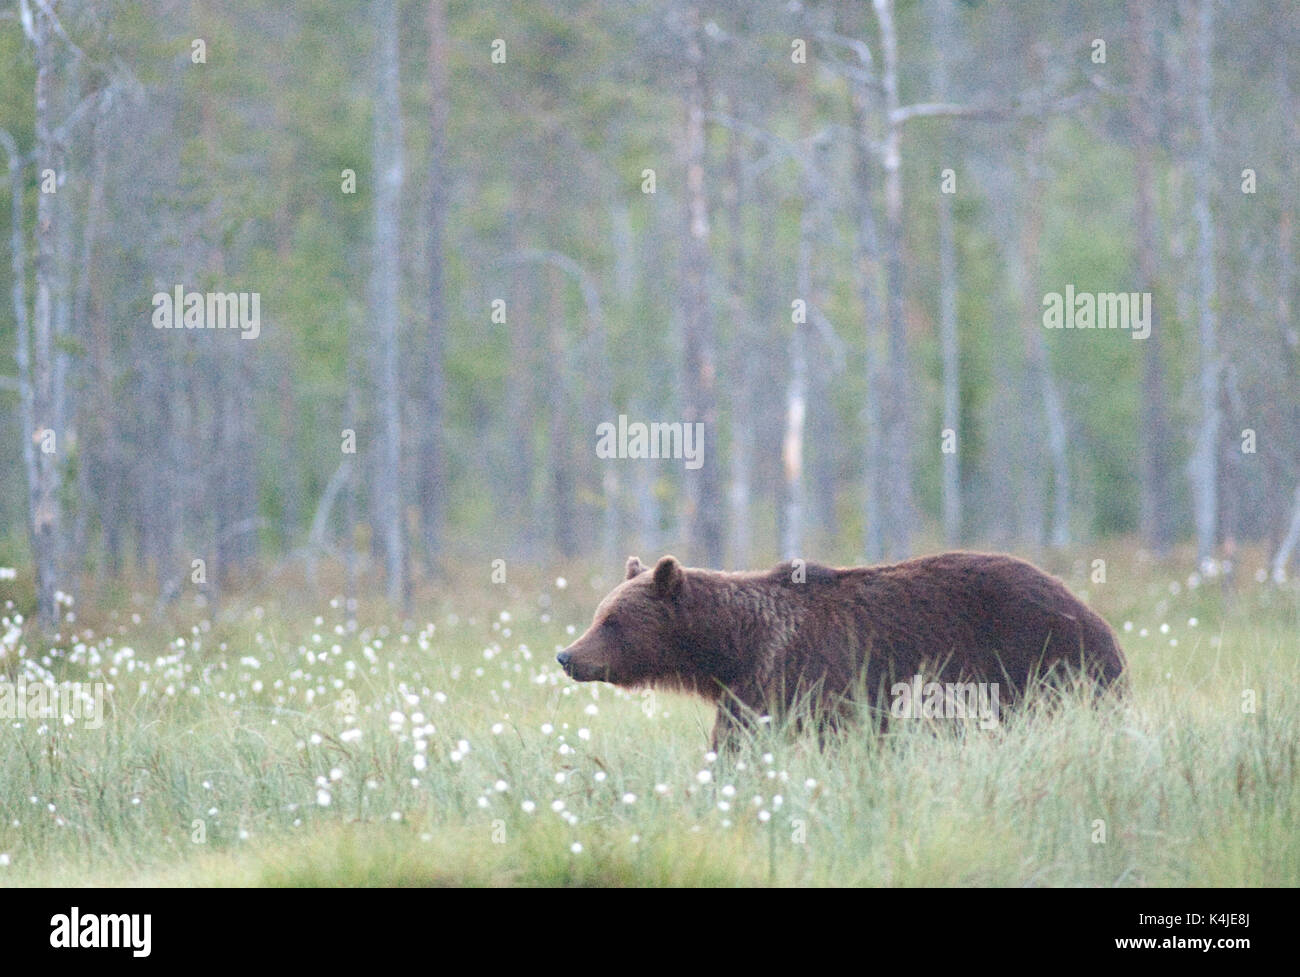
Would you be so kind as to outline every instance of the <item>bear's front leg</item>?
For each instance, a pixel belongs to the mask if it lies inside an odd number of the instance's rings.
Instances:
[[[756,735],[759,727],[759,713],[738,700],[719,702],[712,737],[712,750],[718,754],[738,752],[746,740]]]
[[[734,734],[739,722],[725,707],[719,706],[716,716],[711,739],[711,748],[713,752],[719,755],[736,752],[739,747],[739,737]]]

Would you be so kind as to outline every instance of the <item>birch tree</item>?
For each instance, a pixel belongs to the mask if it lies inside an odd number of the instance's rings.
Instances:
[[[449,199],[447,154],[448,150],[447,129],[450,95],[448,81],[448,44],[445,0],[429,0],[427,19],[428,41],[428,70],[430,86],[430,139],[426,214],[428,291],[427,334],[420,357],[421,389],[424,402],[417,482],[425,558],[432,567],[441,547],[445,521],[446,461],[443,447],[446,389],[444,362],[448,317],[444,248]]]
[[[689,536],[693,547],[697,547],[702,566],[721,567],[724,557],[717,435],[715,328],[711,297],[712,261],[710,251],[710,218],[706,182],[705,116],[710,103],[699,9],[693,5],[687,10],[684,154],[686,185],[686,231],[683,250],[685,383],[686,407],[683,420],[689,424],[702,423],[704,433],[701,466],[688,474],[690,515]]]
[[[374,0],[375,78],[373,169],[375,178],[370,308],[371,325],[375,336],[374,389],[378,404],[378,426],[375,459],[373,511],[386,565],[387,597],[393,605],[406,600],[405,562],[400,467],[402,441],[399,370],[400,213],[403,179],[402,134],[399,85],[399,30],[396,0]]]
[[[962,444],[960,414],[959,338],[957,331],[957,276],[953,210],[953,195],[942,185],[937,196],[939,267],[939,325],[942,371],[942,438],[952,437],[952,450],[942,450],[941,507],[944,538],[947,545],[955,547],[961,535],[961,480],[960,461]],[[938,0],[930,6],[935,50],[932,77],[933,90],[941,95],[949,93],[948,49],[954,42],[953,11],[949,0]],[[943,145],[946,151],[951,148],[951,141],[945,138]],[[949,154],[944,152],[945,169],[950,165]]]
[[[1193,211],[1197,232],[1195,269],[1199,378],[1199,421],[1191,464],[1193,506],[1198,562],[1204,565],[1213,558],[1217,541],[1218,511],[1218,462],[1220,421],[1220,371],[1214,223],[1211,204],[1215,140],[1213,124],[1211,63],[1214,27],[1214,0],[1197,0],[1189,21],[1193,35],[1189,68],[1192,81],[1192,102],[1196,140],[1193,169]]]

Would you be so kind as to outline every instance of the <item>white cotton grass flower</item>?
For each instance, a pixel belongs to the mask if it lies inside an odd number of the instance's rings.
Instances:
[[[536,804],[531,800],[526,800],[521,803],[521,810],[526,814],[531,814],[535,812],[536,808]]]
[[[583,847],[581,843],[574,841],[570,847],[570,851],[575,855],[581,854],[583,851]]]

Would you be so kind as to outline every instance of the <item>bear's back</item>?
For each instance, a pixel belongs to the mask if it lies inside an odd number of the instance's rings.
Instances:
[[[809,586],[801,591],[804,609],[801,639],[790,649],[794,671],[825,670],[841,681],[866,666],[869,684],[923,672],[944,680],[1000,681],[1012,693],[1022,690],[1033,677],[1064,667],[1089,671],[1105,685],[1117,678],[1124,668],[1123,655],[1108,624],[1073,595],[1062,582],[1021,559],[1001,554],[953,552],[886,565],[836,569],[807,563],[804,568]],[[791,564],[773,569],[773,577],[789,587]]]

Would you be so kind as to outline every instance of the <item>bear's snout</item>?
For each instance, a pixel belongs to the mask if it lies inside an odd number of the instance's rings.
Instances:
[[[604,666],[592,661],[591,649],[581,647],[579,642],[557,653],[556,660],[570,679],[581,682],[608,680],[607,670]],[[575,648],[578,653],[575,658]]]

